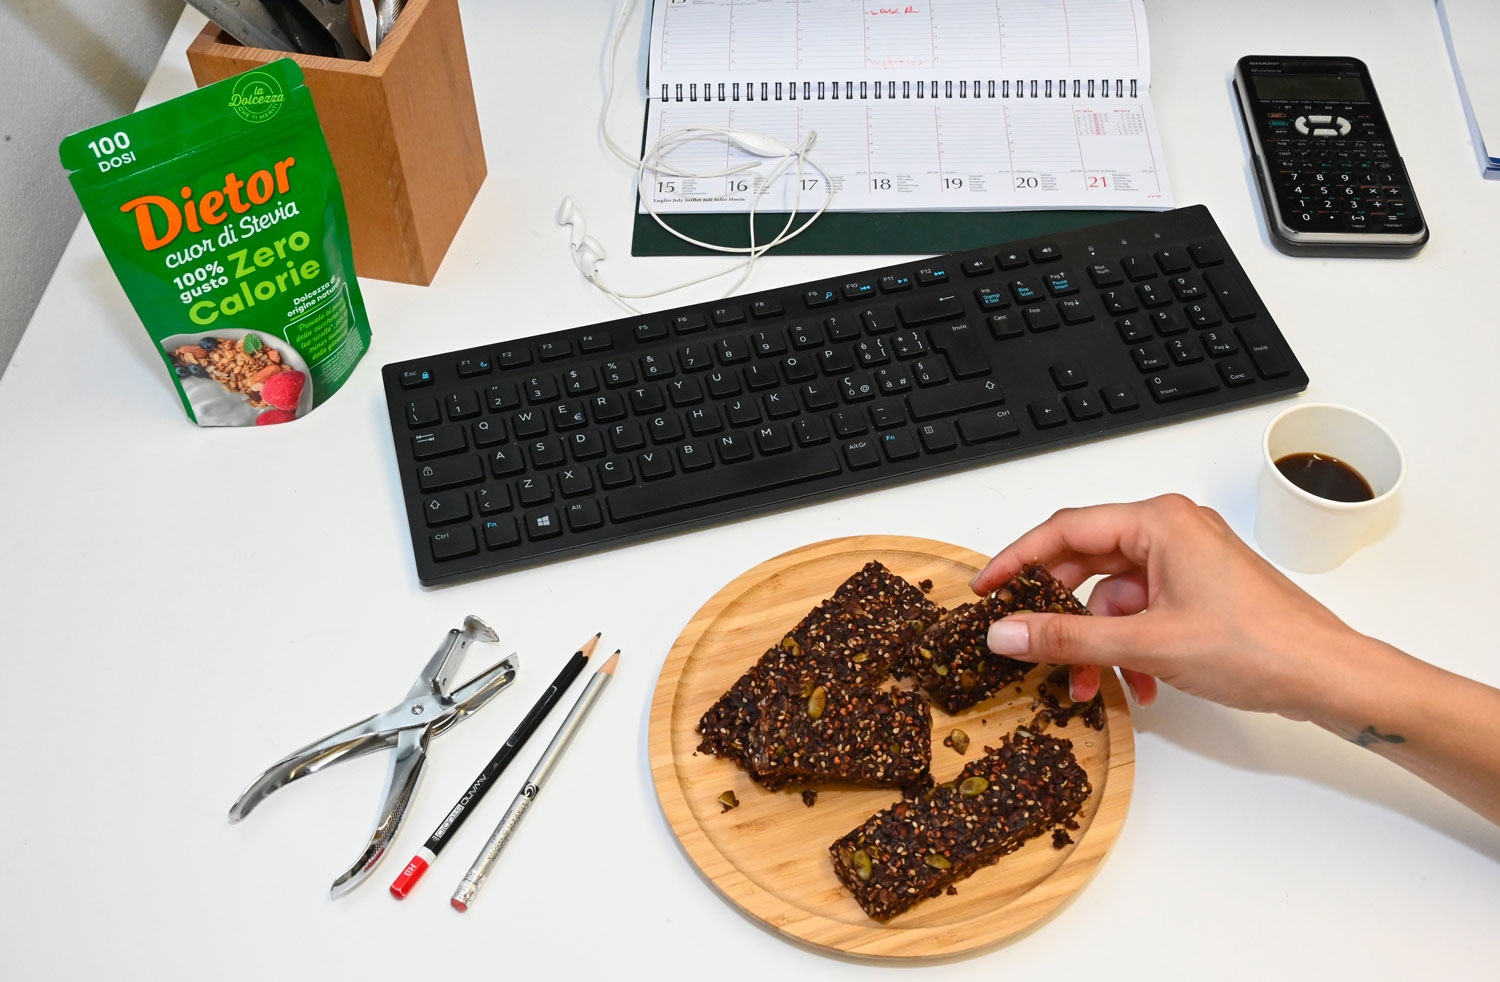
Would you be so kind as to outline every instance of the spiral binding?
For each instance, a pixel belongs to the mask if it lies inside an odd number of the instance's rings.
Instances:
[[[677,83],[662,83],[660,99],[665,102],[765,102],[774,101],[935,99],[1012,99],[1047,99],[1124,99],[1127,88],[1131,99],[1138,98],[1140,80],[1120,78],[1049,78],[1043,79],[906,80],[869,81],[735,82]]]

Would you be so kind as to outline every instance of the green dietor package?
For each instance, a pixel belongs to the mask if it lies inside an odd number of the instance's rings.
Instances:
[[[344,383],[369,345],[370,330],[353,268],[344,200],[312,102],[295,61],[284,59],[64,139],[59,153],[87,216],[117,276],[169,368],[189,417],[201,425],[261,425],[293,420],[325,401]]]

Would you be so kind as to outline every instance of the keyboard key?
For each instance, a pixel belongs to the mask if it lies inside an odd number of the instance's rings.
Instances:
[[[1126,290],[1107,290],[1100,295],[1105,305],[1105,309],[1112,315],[1132,313],[1139,309],[1133,293]]]
[[[522,472],[525,466],[519,450],[513,447],[505,447],[493,451],[490,455],[490,469],[493,476],[502,477]]]
[[[1223,323],[1212,303],[1206,302],[1189,303],[1184,309],[1193,326],[1197,328],[1203,328],[1216,326]]]
[[[861,333],[861,327],[857,318],[852,314],[834,314],[825,318],[823,323],[828,333],[829,340],[834,342],[851,340],[859,337]]]
[[[1035,333],[1056,329],[1060,324],[1058,312],[1049,304],[1027,306],[1021,311],[1030,330]]]
[[[587,425],[588,420],[584,403],[576,401],[558,403],[552,407],[548,414],[552,422],[553,428],[560,432]]]
[[[419,489],[425,492],[439,491],[481,481],[484,475],[479,458],[471,455],[467,455],[430,461],[417,468]]]
[[[1158,336],[1169,337],[1184,333],[1189,329],[1176,310],[1169,309],[1153,311],[1148,318],[1153,325]]]
[[[957,446],[957,439],[953,424],[945,420],[939,420],[918,426],[918,434],[924,448],[929,452],[939,452],[952,449]]]
[[[1078,292],[1079,288],[1075,279],[1071,274],[1065,271],[1056,271],[1049,274],[1043,279],[1049,294],[1054,297],[1060,297],[1069,296]]]
[[[881,449],[887,459],[893,462],[917,457],[920,452],[916,439],[909,430],[905,429],[883,434],[880,438]]]
[[[732,498],[743,498],[758,492],[797,484],[838,474],[841,469],[831,449],[815,447],[798,454],[746,462],[738,465],[711,469],[657,485],[629,488],[608,496],[607,504],[612,518],[617,522],[676,512],[682,509]]]
[[[1087,385],[1087,379],[1080,363],[1076,361],[1058,362],[1050,366],[1049,372],[1055,385],[1061,390],[1077,388]]]
[[[832,383],[822,380],[801,387],[801,395],[803,404],[808,412],[816,412],[833,408],[838,404],[838,399]]]
[[[633,363],[629,361],[606,361],[602,367],[602,376],[606,385],[612,387],[620,387],[636,383],[637,375]]]
[[[549,375],[535,375],[527,378],[523,384],[527,401],[533,405],[543,403],[555,401],[560,395],[557,379]]]
[[[1100,391],[1101,396],[1110,413],[1126,412],[1138,408],[1138,401],[1132,389],[1127,384],[1117,384],[1103,387]]]
[[[877,429],[888,429],[904,424],[905,420],[905,414],[898,403],[884,402],[869,406],[869,413],[873,426]]]
[[[916,272],[916,278],[919,285],[933,285],[947,282],[951,277],[947,266],[931,265],[918,268]]]
[[[683,372],[688,373],[708,370],[713,367],[713,358],[710,351],[710,347],[707,343],[699,342],[685,345],[677,349],[676,354],[677,363]]]
[[[891,344],[897,356],[905,359],[926,353],[928,349],[923,342],[921,334],[917,331],[912,330],[896,334],[891,339]]]
[[[1148,257],[1138,256],[1132,256],[1124,259],[1121,264],[1124,271],[1130,280],[1137,281],[1148,279],[1157,275],[1156,267]]]
[[[611,457],[597,464],[597,469],[602,487],[606,489],[613,489],[633,483],[634,477],[628,460],[622,457]]]
[[[672,325],[675,332],[681,335],[693,333],[706,329],[708,325],[707,319],[702,311],[690,311],[679,314],[672,318]]]
[[[888,395],[903,392],[911,388],[912,382],[905,366],[899,365],[891,367],[881,368],[874,373],[882,394]]]
[[[601,331],[586,333],[579,337],[579,350],[584,353],[593,353],[611,349],[613,345],[613,338],[607,333]]]
[[[492,483],[474,490],[476,509],[480,516],[486,516],[511,509],[512,503],[509,489],[505,484]]]
[[[1004,340],[1022,336],[1025,331],[1020,317],[1010,313],[993,314],[986,319],[992,336],[997,340]]]
[[[841,377],[838,383],[844,400],[848,402],[855,402],[874,397],[877,390],[876,383],[870,374],[862,372],[857,372]]]
[[[1042,289],[1034,280],[1018,279],[1011,282],[1008,287],[1016,302],[1022,304],[1032,303],[1042,298]]]
[[[672,380],[664,387],[671,403],[675,407],[691,406],[703,401],[704,397],[702,384],[695,378],[688,377]]]
[[[1076,421],[1084,421],[1100,417],[1105,413],[1101,401],[1090,392],[1084,391],[1068,392],[1064,397],[1064,402],[1071,417]]]
[[[1249,354],[1261,376],[1265,378],[1273,378],[1290,373],[1291,363],[1283,352],[1274,329],[1264,323],[1239,325],[1235,330],[1243,345]]]
[[[1139,371],[1144,372],[1152,372],[1159,371],[1167,367],[1168,359],[1165,349],[1159,344],[1151,343],[1132,348],[1130,354]]]
[[[671,377],[675,374],[675,369],[667,353],[648,353],[640,357],[639,364],[642,378],[648,380],[659,380]]]
[[[1147,308],[1163,306],[1172,303],[1171,298],[1166,291],[1156,284],[1148,283],[1142,283],[1136,286],[1136,292],[1142,305]]]
[[[1116,320],[1116,327],[1121,339],[1127,343],[1134,343],[1153,337],[1153,332],[1148,321],[1142,317],[1123,317]]]
[[[836,303],[838,298],[833,290],[825,288],[807,289],[803,294],[805,304],[811,309]]]
[[[657,449],[637,455],[637,471],[644,480],[654,480],[670,476],[675,472],[669,455],[670,451],[663,449]]]
[[[611,422],[626,417],[625,403],[623,398],[618,392],[611,392],[594,397],[592,404],[593,419],[600,423]]]
[[[975,257],[965,260],[962,264],[962,269],[966,276],[978,276],[993,272],[995,267],[991,261],[983,257]]]
[[[1061,258],[1061,252],[1058,246],[1052,243],[1046,243],[1030,247],[1029,251],[1033,261],[1038,262],[1052,261]]]
[[[421,460],[456,452],[467,448],[464,430],[458,427],[446,427],[438,429],[420,432],[412,436],[413,455],[416,459]]]
[[[769,392],[761,398],[768,418],[777,419],[797,415],[800,411],[797,401],[791,393],[786,391]]]
[[[590,530],[604,525],[601,509],[597,501],[591,499],[569,503],[566,507],[566,516],[569,528],[574,532]]]
[[[897,309],[902,323],[909,327],[915,327],[946,320],[956,319],[963,316],[963,305],[955,294],[931,294],[909,298],[897,304]]]
[[[583,366],[566,370],[563,375],[563,381],[566,391],[571,395],[579,395],[591,393],[597,390],[599,386],[597,374],[591,366]]]
[[[975,299],[981,310],[986,311],[998,310],[1009,306],[1011,301],[1007,293],[1002,290],[992,287],[981,287],[973,291]]]
[[[1195,277],[1178,275],[1171,278],[1169,284],[1178,301],[1187,302],[1198,300],[1204,296],[1204,289]]]
[[[748,439],[743,433],[730,433],[719,436],[715,442],[715,447],[720,459],[724,463],[732,463],[751,458],[752,452]]]
[[[861,319],[867,331],[872,334],[879,334],[895,330],[898,325],[896,317],[889,306],[882,305],[865,308],[861,311]]]
[[[439,421],[440,415],[436,399],[428,398],[411,401],[406,404],[406,410],[405,414],[408,425],[414,427],[427,426]]]
[[[633,412],[638,415],[645,415],[665,408],[665,403],[661,387],[652,385],[634,389],[629,391],[629,400]]]
[[[1089,277],[1097,288],[1105,288],[1123,283],[1124,278],[1115,266],[1107,263],[1098,263],[1088,266]]]
[[[743,391],[738,372],[712,372],[707,377],[709,395],[716,399],[722,399],[737,395]]]
[[[1232,322],[1247,319],[1255,315],[1255,309],[1251,304],[1246,290],[1240,282],[1225,270],[1216,270],[1203,274],[1209,289],[1213,291],[1226,317]]]
[[[541,410],[528,409],[511,415],[511,427],[517,438],[521,439],[546,433],[547,426],[544,414]]]
[[[683,437],[684,431],[681,421],[675,413],[668,413],[648,417],[644,422],[645,429],[653,443],[660,444],[676,442]]]
[[[565,496],[574,496],[594,491],[594,485],[591,473],[586,466],[575,466],[561,469],[557,474],[557,486],[561,494]]]
[[[1161,375],[1152,376],[1147,379],[1148,387],[1156,401],[1163,403],[1215,391],[1220,387],[1208,365],[1174,371]]]
[[[504,516],[498,518],[485,521],[481,523],[486,547],[493,550],[503,548],[517,544],[520,540],[519,531],[515,517]]]
[[[856,355],[862,367],[869,367],[885,363],[890,360],[890,354],[883,338],[870,338],[862,340],[855,345]]]
[[[471,518],[471,513],[468,495],[462,491],[452,491],[427,497],[423,501],[423,513],[427,526],[439,526]]]
[[[695,441],[682,444],[677,449],[678,464],[685,473],[696,471],[713,466],[714,462],[709,445],[706,441]]]
[[[537,351],[539,358],[543,361],[553,361],[570,357],[573,353],[573,346],[571,341],[564,339],[555,339],[541,342],[537,344]]]
[[[864,469],[875,466],[879,463],[879,453],[875,448],[878,438],[860,438],[847,441],[842,445],[842,452],[849,468],[855,470]]]
[[[936,358],[928,358],[913,362],[910,368],[912,377],[917,384],[923,386],[933,386],[947,382],[951,377],[943,360]]]
[[[432,555],[435,561],[441,562],[474,554],[479,550],[473,529],[468,526],[461,526],[453,529],[433,533],[429,538]]]
[[[501,369],[509,369],[523,367],[532,363],[533,357],[528,346],[524,344],[517,344],[502,348],[497,353],[496,360]]]
[[[486,405],[492,412],[510,409],[520,405],[520,390],[518,384],[514,382],[504,382],[488,386],[485,392]]]
[[[447,414],[450,419],[457,420],[468,418],[480,414],[480,405],[476,393],[471,390],[461,390],[450,393],[447,397],[446,404]]]
[[[826,442],[830,439],[827,425],[821,417],[814,416],[810,417],[805,416],[798,419],[792,424],[798,445],[805,446]]]
[[[1074,325],[1088,322],[1094,320],[1094,311],[1086,299],[1076,297],[1058,301],[1056,307],[1064,322],[1070,325]]]
[[[1025,267],[1029,263],[1024,251],[1006,251],[999,253],[996,257],[996,263],[999,270],[1010,270]]]
[[[564,461],[565,457],[562,441],[559,437],[546,437],[528,444],[527,453],[533,468],[542,468],[556,465]]]
[[[958,432],[964,443],[972,445],[1017,435],[1021,429],[1011,409],[1003,408],[994,411],[962,416],[957,420]]]
[[[774,297],[764,297],[751,302],[750,309],[751,316],[757,319],[761,319],[782,315],[784,308],[780,300]]]
[[[668,329],[663,323],[654,322],[639,322],[633,328],[633,335],[638,342],[648,342],[667,337]]]
[[[431,384],[433,379],[432,373],[426,368],[409,368],[401,371],[398,376],[399,384],[402,389],[409,389]]]
[[[935,327],[929,331],[929,338],[932,348],[945,354],[955,376],[961,379],[987,374],[992,370],[982,340],[977,331],[965,323]]]
[[[1167,343],[1167,350],[1174,364],[1179,366],[1195,363],[1204,359],[1203,347],[1191,336],[1174,338]]]
[[[1004,399],[1004,393],[1000,384],[991,378],[969,382],[955,383],[913,392],[906,397],[907,408],[913,419],[921,421],[1002,403]]]
[[[888,274],[881,277],[879,284],[882,291],[886,293],[897,292],[909,289],[913,286],[913,281],[910,276],[902,274]]]
[[[1028,412],[1037,428],[1046,429],[1061,425],[1066,422],[1066,416],[1060,403],[1056,396],[1031,402],[1028,406]]]
[[[751,356],[751,349],[749,343],[743,338],[731,336],[717,339],[714,343],[714,353],[720,365],[730,365],[749,360]]]
[[[610,428],[609,433],[611,445],[615,451],[622,452],[640,448],[645,445],[644,432],[640,423],[635,420],[628,420]]]
[[[720,411],[716,406],[710,405],[702,407],[696,407],[688,411],[686,415],[688,429],[696,436],[708,435],[722,430],[724,426]]]
[[[1226,386],[1233,387],[1252,383],[1255,378],[1248,366],[1238,359],[1233,359],[1219,362],[1217,366],[1220,375]]]
[[[459,377],[464,378],[474,377],[490,373],[493,369],[493,364],[487,357],[480,357],[464,358],[459,360],[456,367]]]
[[[753,364],[743,369],[743,377],[748,388],[752,390],[758,390],[775,387],[780,384],[777,375],[773,366],[766,364]]]
[[[1162,272],[1169,275],[1186,271],[1192,267],[1186,251],[1175,248],[1166,248],[1156,252],[1155,257],[1158,265]]]
[[[857,280],[844,283],[840,289],[844,299],[848,301],[860,300],[874,293],[874,284],[867,281]]]
[[[763,455],[776,453],[791,449],[791,435],[784,423],[770,423],[755,430],[753,436],[758,451]]]
[[[840,410],[831,416],[835,432],[840,438],[863,434],[868,431],[868,426],[865,421],[863,414],[850,410]]]
[[[560,534],[563,530],[557,509],[551,507],[529,512],[525,515],[524,522],[527,532],[528,538],[535,541],[553,537]]]
[[[1209,355],[1215,358],[1220,358],[1237,353],[1239,349],[1232,334],[1222,330],[1210,330],[1201,332],[1199,339]]]
[[[818,347],[826,342],[822,327],[817,322],[801,322],[788,327],[788,334],[793,347],[799,350],[804,350]]]
[[[730,426],[740,427],[759,423],[762,418],[758,404],[751,397],[742,399],[735,399],[724,406]]]

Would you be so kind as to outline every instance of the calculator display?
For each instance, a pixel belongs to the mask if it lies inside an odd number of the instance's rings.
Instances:
[[[1275,74],[1254,76],[1254,85],[1259,99],[1277,101],[1283,100],[1305,102],[1358,102],[1369,101],[1365,89],[1359,77],[1350,75]]]

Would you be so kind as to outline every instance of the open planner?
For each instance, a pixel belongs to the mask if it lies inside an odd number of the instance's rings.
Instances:
[[[1146,23],[1141,0],[927,0],[902,4],[869,0],[656,0],[652,11],[646,144],[682,127],[715,126],[769,134],[792,146],[816,131],[811,157],[829,175],[836,192],[830,209],[845,211],[919,211],[1040,209],[1166,209],[1173,206],[1149,91],[1150,71]],[[718,179],[654,176],[641,190],[659,212],[744,212],[771,164]],[[674,151],[667,160],[677,169],[703,172],[755,159],[719,140],[702,140]],[[795,176],[789,172],[768,189],[757,208],[786,212],[793,204]],[[815,209],[827,194],[821,176],[803,172],[801,208]]]

